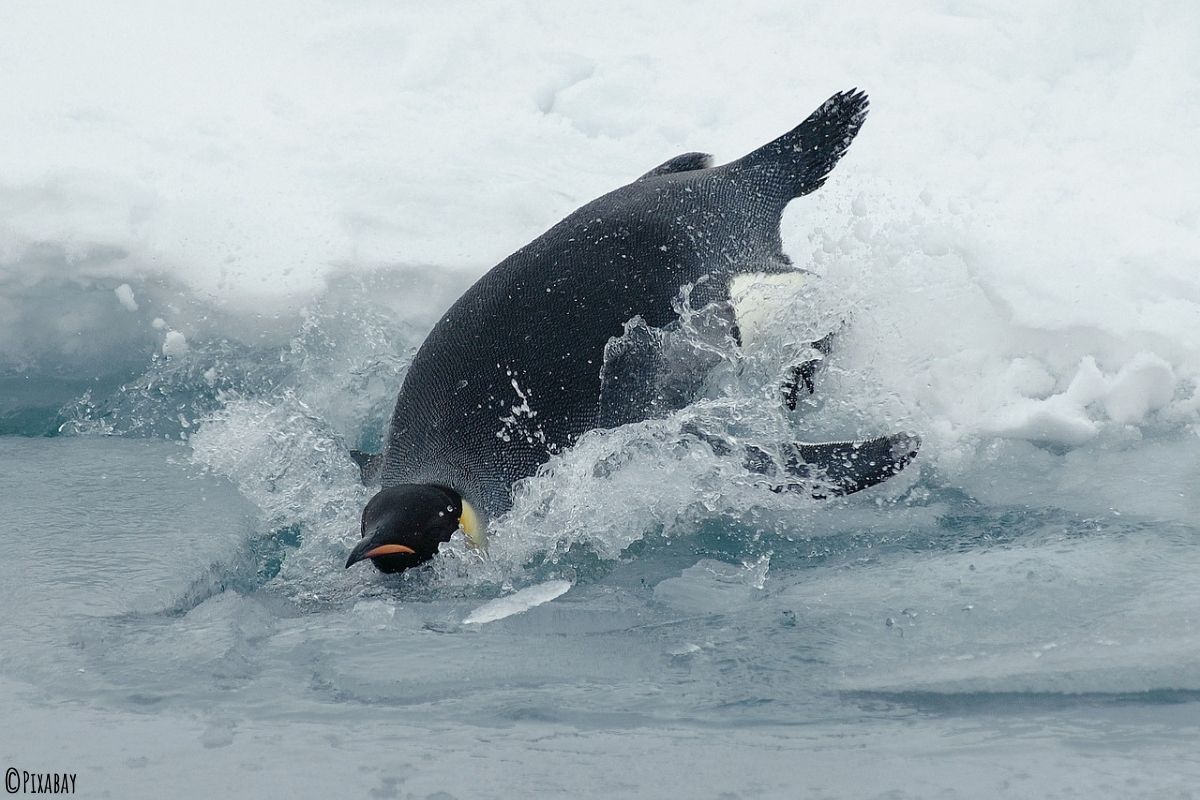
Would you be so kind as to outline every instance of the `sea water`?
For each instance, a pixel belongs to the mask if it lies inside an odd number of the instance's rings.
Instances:
[[[662,797],[1189,797],[1200,776],[1200,194],[1200,163],[1191,140],[1200,118],[1200,16],[1188,6],[1113,7],[929,2],[906,7],[749,3],[407,7],[363,2],[148,7],[12,6],[0,34],[0,444],[0,761],[20,773],[75,773],[80,796]],[[698,402],[666,418],[590,435],[518,487],[514,511],[493,524],[486,554],[453,542],[431,565],[396,577],[342,567],[367,497],[348,450],[379,450],[395,393],[425,332],[479,274],[580,204],[684,150],[735,158],[797,123],[831,92],[858,84],[873,94],[869,122],[823,190],[790,206],[782,225],[786,252],[814,277],[776,309],[752,349],[726,355]],[[920,433],[922,454],[901,476],[859,495],[825,502],[767,491],[756,477],[683,432],[698,425],[750,443]],[[813,394],[792,414],[778,407],[777,380],[806,341],[837,331]]]

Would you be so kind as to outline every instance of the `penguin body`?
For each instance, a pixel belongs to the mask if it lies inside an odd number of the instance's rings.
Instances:
[[[623,405],[617,418],[603,412],[621,398],[604,397],[605,348],[637,318],[653,330],[675,322],[680,294],[688,286],[692,308],[729,299],[734,277],[757,273],[799,275],[782,252],[779,227],[782,210],[792,200],[820,187],[861,126],[868,104],[863,92],[836,94],[795,129],[741,159],[715,168],[705,154],[689,153],[670,160],[635,181],[586,204],[485,274],[444,314],[419,349],[400,388],[378,474],[383,487],[424,483],[450,488],[491,519],[511,508],[512,486],[591,429],[645,418],[651,411]]]

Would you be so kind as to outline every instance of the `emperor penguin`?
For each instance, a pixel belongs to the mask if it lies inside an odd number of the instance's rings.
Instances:
[[[640,421],[664,412],[664,399],[656,381],[669,354],[661,332],[678,323],[680,290],[689,286],[691,307],[724,306],[752,280],[769,289],[801,276],[781,249],[780,218],[787,204],[820,188],[861,127],[868,109],[867,94],[853,89],[833,95],[797,127],[739,159],[716,167],[708,154],[690,152],[668,160],[632,182],[586,204],[487,272],[448,309],[418,349],[399,390],[383,453],[364,466],[382,486],[362,511],[360,541],[348,556],[346,567],[368,558],[383,572],[397,572],[428,561],[458,530],[481,545],[487,522],[511,509],[513,486],[589,431]],[[916,457],[917,436],[897,434],[864,441],[816,444],[784,443],[773,453],[746,447],[745,466],[768,477],[776,491],[803,490],[818,496],[852,493],[887,479]],[[796,367],[789,397],[803,384],[812,392],[811,363]],[[738,340],[756,321],[734,311],[729,334]],[[734,449],[722,439],[698,432],[722,453]]]

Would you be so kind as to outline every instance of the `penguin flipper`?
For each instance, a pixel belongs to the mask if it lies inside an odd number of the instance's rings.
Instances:
[[[730,165],[735,171],[747,175],[760,190],[776,196],[776,200],[784,203],[818,189],[848,148],[866,117],[869,101],[865,92],[851,90],[833,95],[797,127]]]
[[[698,152],[688,152],[672,158],[641,176],[636,181],[641,181],[660,176],[669,174],[707,169],[712,165],[713,157],[709,154]]]

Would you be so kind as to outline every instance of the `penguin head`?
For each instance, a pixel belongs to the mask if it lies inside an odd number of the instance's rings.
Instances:
[[[456,492],[448,488],[424,484],[402,484],[381,490],[368,502],[363,512],[361,526],[362,538],[349,555],[345,567],[369,558],[380,571],[387,573],[399,572],[432,559],[441,543],[446,542],[461,527],[472,541],[478,543],[481,535],[478,519],[470,505]]]

